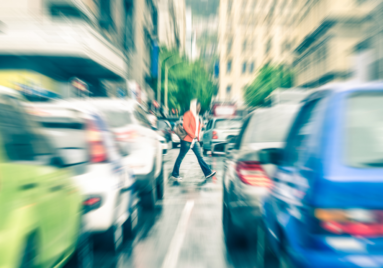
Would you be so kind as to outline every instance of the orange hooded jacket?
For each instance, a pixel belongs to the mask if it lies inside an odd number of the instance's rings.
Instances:
[[[195,117],[194,117],[193,113],[189,110],[184,114],[183,121],[183,127],[187,133],[188,134],[184,139],[184,141],[191,142],[192,142],[195,137],[196,125]],[[200,122],[199,121],[198,138],[197,136],[198,142],[200,137],[199,136],[201,129],[202,123]]]

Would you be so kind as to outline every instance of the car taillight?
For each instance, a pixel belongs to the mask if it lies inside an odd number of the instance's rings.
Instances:
[[[101,131],[98,128],[93,121],[88,121],[87,128],[87,136],[90,148],[90,154],[91,162],[96,163],[98,163],[103,162],[107,160],[107,156],[106,149],[103,143]]]
[[[383,236],[383,210],[350,209],[315,209],[314,216],[317,221],[317,225],[318,231],[328,233],[342,235],[349,235],[367,237],[372,237]]]
[[[121,133],[120,132],[117,136],[117,140],[120,141],[130,141],[134,140],[139,137],[139,133],[135,130],[131,130]]]
[[[245,183],[250,185],[259,187],[272,188],[273,184],[271,180],[266,174],[259,163],[260,162],[250,161],[245,161],[241,162],[238,162],[236,166],[236,170],[237,174],[241,181]]]
[[[89,197],[84,201],[83,202],[83,207],[84,213],[86,213],[90,211],[94,210],[100,207],[101,205],[101,201],[102,201],[101,197],[97,196],[91,196],[93,197]]]
[[[213,131],[212,134],[212,139],[218,139],[218,133],[215,131]]]

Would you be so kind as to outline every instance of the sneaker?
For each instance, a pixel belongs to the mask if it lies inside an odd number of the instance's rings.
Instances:
[[[174,180],[172,181],[178,182],[182,181],[182,177],[178,176],[179,177],[172,176],[171,175],[170,180]]]
[[[216,171],[212,171],[212,173],[210,175],[206,176],[206,180],[207,179],[215,175],[216,173]]]

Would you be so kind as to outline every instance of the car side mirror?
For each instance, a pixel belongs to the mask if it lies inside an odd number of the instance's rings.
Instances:
[[[226,142],[222,143],[213,144],[212,147],[211,151],[213,155],[225,155],[226,153],[226,147],[228,143]]]
[[[50,165],[58,168],[62,168],[66,166],[65,162],[64,161],[60,156],[54,155],[50,160]]]
[[[260,150],[258,154],[259,158],[259,162],[262,164],[270,164],[279,165],[280,161],[281,163],[282,153],[282,149],[276,148],[266,148],[268,149],[264,149]]]

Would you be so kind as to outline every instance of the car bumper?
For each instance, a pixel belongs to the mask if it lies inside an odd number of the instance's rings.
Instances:
[[[168,147],[168,143],[162,143],[161,141],[161,145],[162,153],[165,154],[166,154],[169,148]]]
[[[293,264],[298,268],[317,268],[330,267],[345,268],[378,267],[383,267],[383,255],[375,255],[363,253],[361,254],[341,254],[334,252],[322,252],[304,249],[294,250],[294,252],[290,252],[289,255]]]
[[[122,223],[128,218],[130,199],[133,198],[134,191],[133,186],[130,190],[122,192],[122,184],[120,175],[113,173],[111,167],[107,164],[100,164],[90,165],[88,172],[84,174],[73,177],[82,191],[84,198],[93,197],[93,196],[102,198],[100,207],[85,214],[85,218],[87,225],[88,232],[103,232],[108,230],[113,224]],[[125,210],[123,214],[117,213],[117,209],[123,209]],[[116,214],[121,215],[116,219]]]
[[[171,138],[172,142],[175,143],[180,143],[180,139],[176,134],[172,133]]]
[[[257,187],[246,185],[239,181],[236,187],[236,196],[232,196],[231,200],[237,200],[229,202],[229,206],[232,220],[234,225],[240,228],[248,230],[258,222],[262,215],[262,203],[264,199],[270,192],[265,188]],[[254,230],[257,228],[253,228]]]

